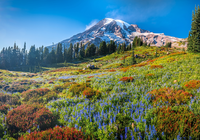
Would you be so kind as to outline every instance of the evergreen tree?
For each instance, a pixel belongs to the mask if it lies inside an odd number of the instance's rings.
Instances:
[[[134,39],[132,45],[134,49],[136,46],[138,46],[138,42],[136,41],[138,41],[138,37],[136,36]]]
[[[127,50],[131,50],[131,43],[127,46]]]
[[[22,65],[26,65],[26,61],[25,57],[26,53],[25,55],[26,49],[26,41],[24,44],[24,48],[22,49],[23,55],[23,60]]]
[[[122,51],[123,54],[125,50],[126,52],[126,46],[125,41],[122,45],[121,51]]]
[[[157,57],[157,49],[156,47],[155,57]]]
[[[78,58],[79,47],[79,43],[77,43],[75,49],[75,58]]]
[[[189,32],[188,41],[188,51],[191,52],[198,52],[199,54],[200,50],[200,10],[199,5],[197,9],[195,6],[195,10],[192,14],[192,18],[191,31]]]
[[[43,63],[45,64],[49,64],[49,50],[46,46],[44,49],[43,58]]]
[[[62,49],[62,44],[60,43],[58,43],[56,50],[56,62],[59,63],[63,62],[63,58]]]
[[[104,41],[103,40],[100,44],[99,51],[100,55],[106,55],[107,53],[106,42]]]
[[[99,54],[99,47],[97,45],[96,48],[95,54],[98,56]]]
[[[11,62],[11,66],[14,67],[17,65],[17,46],[15,42],[14,44],[14,48],[12,48]]]
[[[36,63],[35,64],[36,60],[36,56],[35,49],[35,45],[31,46],[31,47],[28,54],[28,64],[32,66],[34,66]]]
[[[40,62],[40,52],[38,48],[37,48],[35,52],[35,57],[36,55],[35,61],[35,65],[38,66]]]
[[[96,47],[94,44],[91,44],[91,45],[87,47],[86,52],[86,57],[90,57],[95,55]]]
[[[70,43],[70,47],[68,49],[67,58],[67,62],[71,62],[72,61],[73,51],[73,45],[74,44]]]
[[[138,46],[141,46],[142,42],[141,44],[141,39],[139,38],[137,38],[137,42]]]
[[[55,60],[56,56],[56,53],[54,49],[52,47],[51,53],[50,51],[49,58],[50,64],[52,64],[56,63],[56,58]]]
[[[65,43],[64,45],[64,51],[63,56],[64,62],[67,62],[67,48],[65,47]]]
[[[121,46],[120,43],[117,49],[117,50],[118,55],[121,51]]]
[[[73,59],[75,59],[75,56],[76,44],[74,44],[73,51]]]
[[[134,54],[134,50],[133,48],[132,57],[132,65],[136,64],[136,59]]]
[[[110,40],[109,53],[112,53],[116,51],[116,46],[114,41],[112,40]]]
[[[80,58],[84,58],[85,56],[85,45],[84,47],[81,41],[80,52]]]

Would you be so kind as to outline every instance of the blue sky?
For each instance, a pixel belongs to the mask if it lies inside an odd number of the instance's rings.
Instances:
[[[97,0],[28,0],[0,0],[0,50],[4,47],[13,46],[15,41],[19,47],[23,47],[24,42],[26,42],[28,50],[34,43],[36,47],[47,46],[58,42],[68,38],[76,34],[84,31],[92,25],[105,18],[121,19],[131,24],[138,24],[139,27],[146,30],[157,33],[165,33],[163,34],[182,38],[186,38],[191,27],[192,10],[194,10],[195,6],[200,4],[200,0]]]

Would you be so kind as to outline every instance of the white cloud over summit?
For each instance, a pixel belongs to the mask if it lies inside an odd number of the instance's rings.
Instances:
[[[89,24],[90,25],[86,25],[86,29],[84,30],[87,30],[91,28],[93,26],[99,22],[99,20],[95,19],[96,20],[92,20]]]

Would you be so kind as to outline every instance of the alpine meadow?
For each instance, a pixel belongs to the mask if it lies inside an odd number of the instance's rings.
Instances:
[[[13,46],[5,47],[1,45],[2,37],[0,32],[0,45],[1,49],[0,56],[0,140],[71,140],[141,140],[200,140],[200,7],[192,4],[193,8],[193,12],[189,13],[191,20],[187,38],[172,37],[163,33],[156,33],[143,29],[145,20],[145,16],[135,23],[141,24],[141,28],[136,24],[128,24],[132,21],[125,22],[127,16],[121,16],[122,8],[106,14],[106,18],[102,18],[83,31],[73,36],[54,44],[38,47],[35,45],[28,46],[26,42],[19,45],[15,42]],[[49,13],[45,19],[46,21],[53,12],[57,13],[55,4],[55,8],[41,14]],[[155,13],[151,16],[158,16],[160,24],[166,25],[161,20],[161,13]],[[43,21],[39,21],[45,29],[49,26],[54,29],[52,22],[43,26]],[[148,0],[142,0],[142,5],[148,10]],[[0,3],[0,19],[4,9],[1,6],[5,2]],[[25,15],[31,12],[31,8],[27,6]],[[32,30],[38,30],[37,24],[34,25]],[[20,4],[19,8],[21,8],[27,3],[23,0],[24,4]],[[140,17],[128,15],[135,20]],[[131,1],[125,0],[123,7],[127,2],[131,5]],[[15,13],[24,13],[18,11],[11,7]],[[34,34],[39,38],[46,39],[38,34]],[[52,29],[49,33],[56,37]],[[138,5],[141,3],[134,0],[134,4]],[[115,13],[118,14],[117,18],[111,16]],[[9,34],[8,38],[12,38],[14,34]],[[4,11],[8,10],[11,8],[6,6]],[[116,4],[122,1],[111,1]],[[166,20],[166,22],[176,22],[172,20]],[[72,17],[68,14],[67,21]],[[23,34],[22,28],[18,35]],[[13,26],[19,23],[13,21]],[[63,8],[61,3],[59,10]],[[76,10],[81,7],[77,5]],[[166,12],[163,16],[170,14]],[[78,18],[83,21],[87,19]],[[153,28],[155,32],[160,31]],[[81,11],[86,12],[87,8]],[[104,10],[111,7],[107,6]],[[156,17],[152,21],[156,21]],[[75,22],[71,24],[79,24]],[[155,7],[150,8],[155,10]]]

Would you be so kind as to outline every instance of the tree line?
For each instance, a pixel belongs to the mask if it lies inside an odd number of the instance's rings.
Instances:
[[[37,66],[46,66],[50,64],[71,62],[75,60],[95,56],[110,54],[114,52],[120,53],[125,51],[130,50],[136,46],[144,46],[148,44],[142,42],[144,41],[137,37],[136,36],[132,44],[126,45],[125,43],[117,45],[112,39],[108,44],[104,40],[100,43],[99,47],[89,43],[87,45],[87,49],[83,43],[70,44],[68,48],[60,43],[57,44],[56,48],[52,48],[51,51],[46,47],[41,46],[43,47],[36,48],[35,45],[31,46],[29,52],[27,52],[26,47],[26,43],[24,43],[24,48],[20,49],[15,42],[13,47],[7,47],[2,49],[0,53],[0,68],[3,69],[12,69],[16,67],[21,67],[28,66],[32,67]]]

